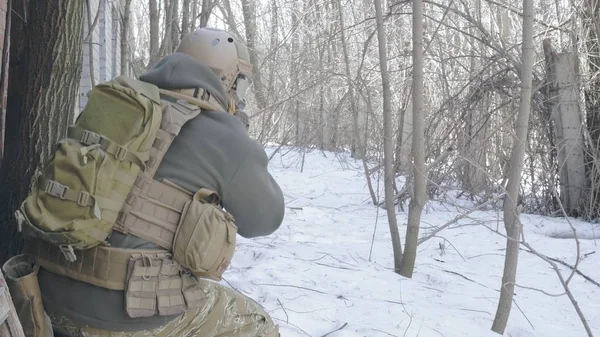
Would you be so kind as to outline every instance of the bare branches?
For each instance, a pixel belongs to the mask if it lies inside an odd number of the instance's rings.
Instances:
[[[470,215],[470,214],[486,207],[494,203],[498,200],[504,197],[507,193],[503,193],[493,198],[488,200],[484,202],[464,213],[457,216],[453,219],[445,224],[437,228],[431,233],[430,233],[425,237],[419,239],[417,244],[421,244],[430,239],[436,236],[438,233]]]

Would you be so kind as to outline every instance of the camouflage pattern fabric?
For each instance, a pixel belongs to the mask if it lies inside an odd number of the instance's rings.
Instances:
[[[278,337],[277,327],[269,315],[260,305],[251,299],[222,285],[205,280],[199,279],[199,282],[204,283],[203,290],[206,295],[205,302],[201,307],[188,311],[162,327],[150,330],[138,331],[129,331],[119,332],[79,326],[66,317],[62,316],[56,316],[48,312],[53,324],[54,329],[58,336],[62,334],[73,337],[144,337],[148,336],[167,337]]]

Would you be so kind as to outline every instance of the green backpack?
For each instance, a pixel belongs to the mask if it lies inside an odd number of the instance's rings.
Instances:
[[[74,124],[69,127],[67,137],[58,142],[55,151],[35,180],[30,193],[15,213],[20,229],[24,229],[24,234],[39,238],[58,246],[68,260],[75,261],[74,249],[88,249],[106,241],[139,173],[145,169],[145,164],[161,123],[162,116],[159,89],[151,84],[122,76],[94,87],[90,93],[88,103]]]

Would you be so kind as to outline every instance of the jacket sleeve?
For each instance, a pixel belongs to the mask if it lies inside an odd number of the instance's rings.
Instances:
[[[242,236],[248,238],[270,235],[278,229],[282,223],[285,211],[284,197],[280,187],[268,171],[268,157],[260,144],[253,140],[249,140],[247,151],[243,154],[244,158],[240,162],[239,166],[234,170],[231,180],[224,190],[226,194],[222,196],[223,207],[235,217],[238,228],[238,233]]]

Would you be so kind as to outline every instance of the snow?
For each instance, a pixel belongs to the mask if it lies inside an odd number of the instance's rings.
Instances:
[[[419,246],[413,278],[405,278],[393,272],[393,255],[385,209],[373,206],[360,163],[346,155],[314,150],[305,153],[303,169],[302,150],[283,147],[272,158],[269,168],[283,190],[286,201],[286,214],[282,226],[270,236],[252,239],[238,238],[238,247],[230,269],[225,273],[223,282],[262,304],[280,326],[281,334],[286,337],[315,336],[347,337],[370,336],[472,337],[499,336],[491,331],[499,295],[506,243],[502,220],[502,212],[491,208],[473,213]],[[556,274],[549,264],[523,248],[520,252],[515,300],[504,336],[521,337],[588,336],[567,295],[551,296],[565,293]],[[566,219],[537,216],[525,214],[521,216],[526,240],[539,252],[573,265],[577,252],[571,229]],[[570,219],[580,238],[580,271],[594,280],[600,281],[600,251],[596,238],[600,238],[600,225]],[[568,285],[594,333],[600,336],[600,287],[575,274]],[[452,204],[430,201],[423,213],[420,232],[423,236],[461,214],[461,207],[470,204],[465,200],[454,200]],[[403,247],[408,210],[397,213]],[[373,180],[374,187],[383,196],[383,184]],[[571,269],[558,265],[566,280]],[[269,145],[266,152],[271,155],[278,147]],[[544,290],[546,294],[529,288]]]

